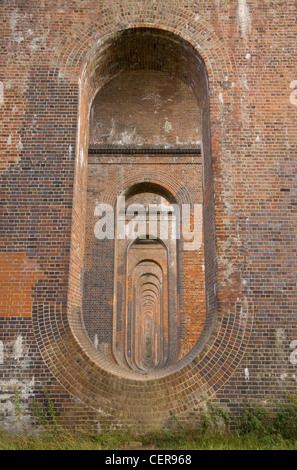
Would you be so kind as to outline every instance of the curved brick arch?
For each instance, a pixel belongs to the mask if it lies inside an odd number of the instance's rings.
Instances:
[[[166,280],[164,279],[162,266],[155,260],[150,261],[146,259],[142,259],[137,264],[133,263],[127,278],[128,287],[131,291],[131,298],[132,306],[130,314],[130,321],[126,321],[129,326],[130,336],[126,336],[125,355],[126,359],[130,359],[130,366],[135,369],[135,365],[140,370],[146,370],[158,367],[166,360],[166,348],[164,348],[164,330],[168,321],[168,312],[167,319],[164,318],[165,313],[162,308],[163,289],[165,288]],[[152,329],[151,332],[151,342],[149,350],[146,349],[145,334],[145,318],[148,313],[150,315]],[[145,352],[151,352],[148,356],[148,362],[145,358]],[[152,286],[155,288],[153,291]]]
[[[80,329],[80,319],[78,313],[72,321],[72,327],[68,329],[65,320],[65,308],[58,305],[51,309],[51,322],[44,321],[49,312],[40,304],[38,312],[33,318],[40,351],[53,374],[67,390],[95,410],[100,410],[103,415],[117,417],[121,411],[123,422],[132,423],[140,422],[148,427],[153,427],[156,422],[160,423],[171,413],[179,415],[208,399],[228,380],[236,368],[247,344],[251,325],[251,309],[247,308],[245,315],[237,316],[235,311],[221,311],[217,318],[216,329],[207,348],[197,348],[176,368],[168,369],[165,376],[157,373],[149,381],[131,376],[122,377],[117,368],[110,368],[108,363],[104,369],[104,359],[93,351],[93,347]],[[235,80],[236,73],[230,57],[217,37],[202,20],[197,25],[193,14],[181,9],[172,9],[166,6],[158,14],[158,22],[156,18],[156,11],[150,7],[143,8],[143,1],[138,11],[134,11],[134,22],[125,27],[150,27],[168,30],[188,41],[200,54],[206,64],[210,86],[215,86],[226,77]],[[73,33],[54,57],[53,63],[68,80],[76,83],[84,63],[88,61],[92,48],[98,46],[98,40],[115,33],[121,29],[121,25],[116,24],[113,9],[107,9],[101,20],[104,26],[96,30],[91,21]],[[212,112],[217,115],[218,98],[211,102]],[[220,156],[220,146],[214,150],[215,156]],[[139,404],[139,394],[146,398]],[[76,324],[76,335],[70,329]],[[61,317],[65,326],[61,329]],[[184,26],[186,18],[188,27]]]
[[[171,338],[177,336],[180,304],[178,300],[177,292],[178,284],[177,267],[174,261],[177,256],[177,241],[166,241],[158,236],[154,237],[154,244],[162,245],[162,253],[149,243],[139,251],[141,238],[146,238],[150,235],[140,230],[137,238],[131,241],[119,240],[117,234],[117,226],[115,232],[114,250],[116,254],[114,258],[113,327],[113,355],[119,364],[124,367],[128,366],[132,370],[137,370],[129,358],[138,337],[139,328],[135,328],[140,311],[135,298],[134,283],[136,283],[135,272],[143,264],[151,264],[150,273],[153,278],[152,266],[157,267],[161,270],[162,275],[160,304],[159,305],[159,331],[156,335],[156,339],[161,348],[157,351],[161,354],[162,361],[154,362],[154,369],[158,370],[167,368],[168,351],[170,351],[171,359],[176,357],[175,351],[178,343],[173,345]],[[129,172],[129,176],[122,185],[121,197],[126,195],[128,203],[130,198],[150,192],[171,201],[177,202],[174,198],[174,193],[168,183],[167,178],[160,176],[161,181],[151,183],[149,178],[151,170],[145,171],[146,177],[144,181],[139,181],[139,174],[135,170]],[[107,199],[112,198],[111,205],[117,209],[115,219],[118,220],[118,214],[124,205],[121,200],[120,205],[114,202],[117,195],[117,188],[121,186],[120,182],[114,186],[114,191],[109,187],[107,193]],[[146,369],[147,378],[155,371]],[[125,343],[121,340],[124,335],[126,339]],[[119,332],[118,324],[122,325]]]
[[[148,168],[143,172],[143,176],[138,170],[131,170],[125,182],[124,190],[118,190],[120,183],[120,178],[114,181],[112,186],[108,190],[106,198],[107,203],[114,207],[117,197],[127,194],[130,188],[134,186],[145,187],[145,185],[153,185],[153,187],[160,188],[160,195],[162,195],[162,190],[164,198],[168,193],[177,204],[189,204],[192,202],[191,197],[185,186],[179,191],[180,186],[177,179],[171,175],[166,175],[166,178],[163,173]]]
[[[157,6],[141,2],[133,3],[133,16],[128,8],[121,8],[123,3],[115,2],[107,8],[94,12],[93,18],[83,22],[62,37],[52,54],[50,61],[53,69],[59,70],[62,75],[72,82],[76,83],[84,68],[105,38],[122,30],[141,27],[149,27],[172,32],[189,43],[199,52],[205,63],[210,81],[214,83],[218,80],[224,80],[227,74],[230,80],[236,78],[237,74],[235,62],[224,42],[223,38],[218,36],[210,25],[202,18],[197,19],[197,15],[193,12],[178,6],[163,4],[161,9]],[[100,17],[96,18],[96,12],[98,16],[100,11]],[[121,16],[118,15],[121,10]]]

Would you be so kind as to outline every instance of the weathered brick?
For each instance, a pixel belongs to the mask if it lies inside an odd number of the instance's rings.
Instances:
[[[33,398],[44,402],[46,387],[53,398],[60,422],[68,427],[95,429],[124,426],[142,430],[169,426],[172,414],[189,420],[198,415],[206,399],[239,413],[247,399],[259,403],[282,399],[296,390],[296,365],[292,355],[296,338],[296,105],[296,2],[238,1],[163,2],[74,0],[61,2],[14,1],[1,3],[0,149],[1,245],[0,301],[1,315],[0,360],[3,369],[1,415],[7,428],[18,428],[19,422],[13,408],[14,384],[19,389],[25,424],[34,422],[31,405]],[[180,260],[178,278],[170,298],[179,305],[178,328],[170,330],[180,353],[169,348],[171,360],[164,369],[150,371],[146,378],[115,363],[111,346],[96,350],[92,323],[95,318],[98,341],[111,345],[114,338],[113,285],[115,274],[112,244],[95,248],[93,229],[95,200],[101,197],[112,205],[117,194],[144,182],[179,201],[203,203],[203,244],[200,252],[177,252]],[[88,154],[88,148],[95,145],[124,146],[125,154]],[[125,351],[124,310],[118,315],[118,340]],[[174,154],[175,150],[198,145],[202,141],[202,155]],[[139,152],[145,147],[172,148],[173,154],[160,155]]]

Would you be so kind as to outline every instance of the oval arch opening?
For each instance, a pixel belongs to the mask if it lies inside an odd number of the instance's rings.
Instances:
[[[84,247],[73,258],[69,302],[69,319],[77,339],[87,338],[95,348],[94,360],[105,368],[118,369],[120,374],[153,376],[166,374],[188,363],[202,350],[211,333],[216,315],[216,261],[213,194],[211,163],[207,73],[203,60],[193,46],[171,32],[150,28],[132,28],[106,38],[90,58],[82,76],[76,188],[77,196],[76,216],[84,219],[85,235],[80,233],[74,220],[74,229],[77,233],[71,248],[75,253],[75,245]],[[163,249],[160,235],[151,238],[149,229],[127,250],[121,247],[122,240],[118,241],[117,220],[117,198],[123,194],[129,205],[138,204],[144,208],[146,226],[150,206],[164,206],[154,217],[159,226],[165,206],[168,221],[169,207],[174,204],[178,209],[179,219],[175,226],[174,248]],[[152,256],[148,254],[153,245],[168,255],[162,261],[166,267],[166,279],[162,263],[162,277],[145,300],[141,285],[137,285],[135,267],[131,268],[134,252],[142,252],[137,267],[147,262],[148,270],[145,274],[152,277]],[[111,236],[99,239],[94,234],[94,225],[105,217],[114,224]],[[102,204],[110,208],[109,216],[97,208]],[[127,313],[129,309],[137,311],[136,317]]]

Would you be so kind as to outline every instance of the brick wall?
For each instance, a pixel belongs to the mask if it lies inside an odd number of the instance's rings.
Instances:
[[[128,256],[127,250],[132,240],[118,240],[115,233],[114,240],[98,240],[94,234],[96,224],[100,213],[96,213],[96,207],[104,203],[116,208],[116,198],[125,195],[130,188],[138,184],[139,195],[161,193],[164,188],[173,188],[181,220],[183,215],[183,203],[192,207],[196,204],[202,206],[202,173],[201,156],[177,155],[97,155],[93,154],[89,156],[86,237],[83,306],[84,324],[93,343],[95,338],[109,350],[108,344],[112,341],[113,316],[117,314],[114,309],[120,312],[118,321],[120,325],[118,334],[124,334],[125,314],[126,305],[125,301],[128,264],[133,263]],[[196,343],[202,331],[205,321],[205,273],[203,244],[187,246],[186,234],[179,239],[171,241],[172,225],[168,217],[168,237],[164,240],[168,256],[162,262],[163,272],[167,271],[167,263],[175,264],[168,269],[168,299],[172,303],[170,316],[176,316],[176,327],[171,330],[171,340],[179,352],[175,360],[184,356]],[[128,207],[132,204],[143,204],[146,199],[153,205],[154,198],[134,197],[132,199],[127,196],[126,203]],[[196,237],[200,240],[202,227],[198,225]],[[116,295],[118,306],[113,308],[113,299]],[[161,203],[160,196],[155,199],[156,205]],[[152,259],[143,252],[143,259]],[[167,300],[163,308],[168,309]],[[147,235],[151,235],[147,226]],[[142,260],[138,256],[137,263]],[[172,341],[174,335],[177,341]]]
[[[296,365],[292,359],[292,341],[296,339],[296,164],[296,1],[272,2],[256,0],[185,2],[137,1],[22,1],[1,3],[0,147],[1,237],[0,317],[1,418],[9,430],[33,423],[32,399],[43,401],[48,388],[62,425],[96,429],[121,426],[144,429],[169,427],[171,415],[194,420],[206,399],[237,412],[249,401],[271,406],[296,390]],[[205,301],[204,329],[199,333],[199,325],[184,331],[180,343],[186,352],[163,373],[157,370],[149,379],[123,374],[122,368],[94,346],[84,324],[84,288],[89,267],[85,250],[88,245],[88,160],[89,143],[95,143],[89,124],[96,115],[89,116],[91,105],[98,91],[120,77],[142,70],[170,75],[175,84],[180,79],[195,97],[201,115],[199,139],[202,143],[201,158],[202,168]],[[192,281],[197,278],[197,265],[183,256],[183,270],[178,282],[184,284],[181,295],[190,322],[195,314],[190,301]],[[179,145],[183,139],[174,131],[176,120],[160,112],[163,124],[157,144]],[[188,136],[193,136],[193,114],[184,113],[180,119]],[[19,421],[13,404],[16,388],[20,395],[23,420]],[[181,178],[175,166],[169,164],[165,176],[180,182]],[[127,166],[117,163],[117,171],[124,171]],[[104,278],[99,277],[99,288],[104,290]],[[154,130],[147,121],[144,131]],[[110,331],[111,322],[106,320],[106,329]],[[192,166],[185,163],[185,173]]]

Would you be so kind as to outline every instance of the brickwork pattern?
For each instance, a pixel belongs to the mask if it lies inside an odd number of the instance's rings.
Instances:
[[[202,205],[202,173],[201,156],[173,156],[135,155],[127,157],[120,155],[90,155],[88,167],[88,191],[85,260],[83,315],[85,326],[92,341],[96,338],[109,352],[112,338],[111,330],[113,322],[113,295],[119,296],[117,311],[125,309],[126,287],[126,265],[129,261],[126,254],[130,241],[97,240],[93,232],[98,219],[95,210],[96,205],[104,202],[112,207],[116,207],[116,199],[137,184],[141,187],[143,182],[151,191],[156,191],[155,186],[160,191],[164,188],[171,189],[176,198],[175,204],[180,208],[180,219],[182,215],[182,203],[193,207],[194,203]],[[170,241],[166,240],[168,255],[172,260],[176,258],[180,271],[168,267],[168,280],[163,284],[169,288],[167,300],[163,307],[167,311],[170,302],[172,313],[176,311],[178,329],[173,328],[170,334],[172,343],[177,347],[179,360],[189,352],[195,344],[202,332],[205,322],[205,308],[204,253],[203,244],[197,249],[185,250],[183,247],[186,239]],[[121,312],[118,317],[119,329],[122,335],[125,314]],[[145,202],[140,198],[130,200],[127,196],[126,205]],[[166,259],[161,264],[163,272],[167,272],[167,266],[162,266],[170,261]],[[168,233],[172,233],[170,223]],[[150,188],[150,182],[155,184]],[[119,276],[114,277],[117,271]],[[115,262],[115,251],[117,257]]]
[[[291,341],[296,339],[296,111],[290,85],[296,78],[296,2],[202,0],[199,4],[186,1],[81,1],[22,0],[1,3],[0,145],[1,149],[1,273],[1,314],[1,415],[6,426],[12,428],[18,424],[13,409],[13,390],[16,385],[21,393],[22,410],[30,422],[33,418],[29,406],[32,399],[44,400],[44,386],[50,390],[61,424],[78,429],[84,425],[93,430],[121,426],[143,430],[169,426],[172,415],[194,420],[206,399],[238,411],[250,400],[268,404],[275,399],[282,401],[288,392],[296,392],[296,364],[289,361]],[[85,236],[87,170],[90,103],[98,90],[127,66],[133,68],[133,51],[126,49],[128,43],[135,47],[136,30],[147,28],[159,32],[158,51],[164,50],[164,61],[159,68],[182,78],[195,92],[201,109],[204,188],[204,236],[212,242],[205,244],[205,263],[209,268],[205,275],[207,310],[216,313],[205,317],[211,336],[202,334],[188,362],[164,376],[145,381],[122,377],[117,368],[106,361],[106,367],[85,334],[81,314]],[[157,70],[158,64],[150,55],[150,66]],[[147,52],[151,51],[152,39],[147,40]],[[203,76],[209,87],[202,86]],[[143,48],[142,60],[148,55]]]

